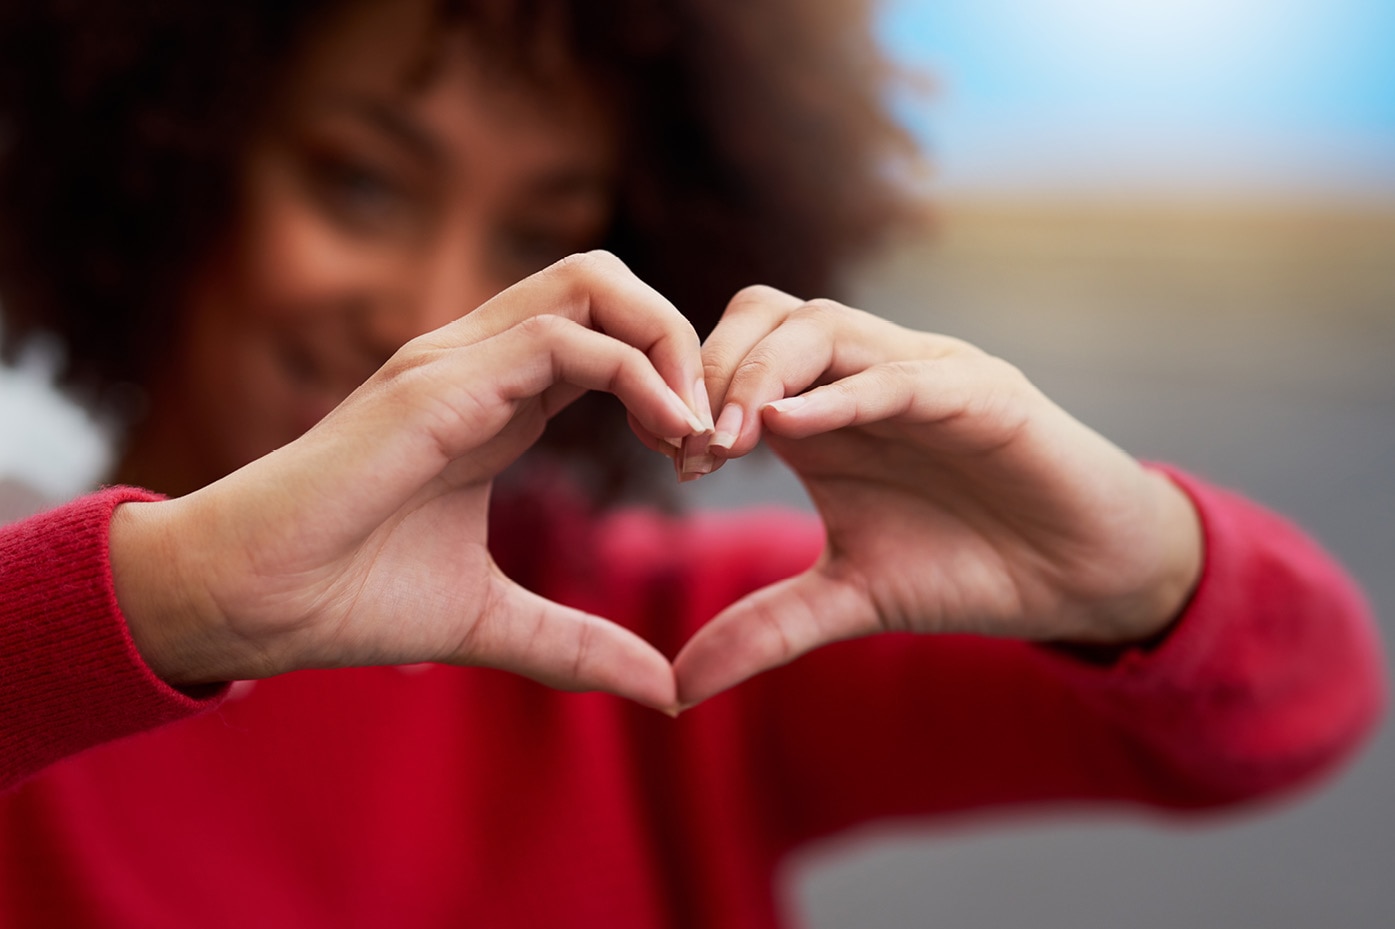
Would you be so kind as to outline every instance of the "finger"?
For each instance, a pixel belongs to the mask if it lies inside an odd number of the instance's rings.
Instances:
[[[707,386],[713,397],[722,397],[737,366],[755,346],[791,314],[804,305],[804,300],[763,284],[742,288],[729,302],[721,318],[701,348]]]
[[[637,348],[558,316],[533,316],[496,337],[455,355],[440,376],[467,378],[477,386],[481,382],[497,393],[503,407],[538,395],[561,383],[615,394],[642,425],[653,434],[681,438],[702,430],[702,424],[658,373],[647,356]],[[473,406],[474,394],[459,399],[467,411]]]
[[[654,435],[639,422],[632,413],[627,413],[627,422],[631,430],[646,448],[661,454],[670,459],[675,459],[682,442],[676,445],[670,440]]]
[[[491,478],[538,437],[547,416],[573,397],[577,388],[611,391],[652,434],[684,437],[701,430],[698,420],[638,349],[558,316],[534,316],[488,340],[453,349],[416,353],[396,359],[344,404],[341,412],[326,419],[285,455],[295,465],[279,471],[274,493],[313,499],[332,494],[345,526],[376,526],[452,463],[472,462],[453,471],[451,484]],[[376,475],[377,494],[344,494],[341,489],[358,485],[364,473]],[[540,416],[511,427],[524,402],[536,402]],[[478,458],[479,450],[493,442],[497,452]],[[496,443],[508,427],[516,432]]]
[[[876,316],[827,300],[813,300],[799,306],[749,350],[731,374],[719,419],[741,420],[741,432],[728,449],[731,456],[747,453],[757,440],[763,422],[759,411],[765,404],[797,394],[820,380],[844,376],[882,361],[913,356],[930,348],[924,338]]]
[[[940,433],[940,440],[979,446],[1000,443],[1024,421],[1032,395],[1031,387],[1014,367],[982,353],[965,353],[940,359],[878,364],[807,392],[768,403],[760,410],[764,426],[776,435],[796,439],[844,428],[882,422],[952,425]]]
[[[758,442],[759,422],[757,418],[745,416],[741,408],[726,401],[729,384],[737,368],[756,345],[803,304],[802,300],[774,288],[758,285],[745,288],[733,297],[717,325],[701,347],[705,382],[717,413],[709,449],[725,458],[748,452]]]
[[[718,449],[725,448],[728,458],[747,454],[758,442],[762,428],[761,409],[767,404],[799,393],[820,378],[832,363],[835,337],[810,316],[797,314],[789,317],[751,348],[732,373],[719,417],[723,427],[723,435],[717,439]]]
[[[496,598],[455,652],[444,660],[450,663],[490,667],[520,674],[551,687],[571,691],[605,691],[672,714],[677,708],[676,688],[671,665],[659,651],[636,634],[600,617],[554,603],[501,576],[496,580]]]
[[[945,415],[961,407],[959,390],[935,392],[927,377],[917,382],[907,368],[924,369],[919,365],[896,364],[875,366],[828,385],[818,387],[799,395],[787,397],[765,404],[761,409],[763,424],[774,433],[789,438],[802,438],[843,428],[904,417],[915,408],[925,416],[933,412]],[[920,394],[935,394],[931,399]]]
[[[868,635],[881,630],[876,611],[856,585],[833,579],[817,568],[758,591],[727,608],[693,635],[673,662],[679,705],[687,708],[764,671],[785,664],[818,647],[836,641]]]
[[[429,344],[444,347],[471,343],[502,333],[526,319],[539,314],[560,315],[588,328],[597,329],[646,353],[665,380],[710,429],[710,415],[705,416],[696,388],[702,378],[700,341],[691,324],[673,304],[629,270],[617,257],[603,250],[572,255],[502,291],[473,312],[426,337]]]
[[[691,461],[683,459],[683,446],[694,439],[705,440],[706,435],[691,436],[681,441],[657,437],[644,428],[631,414],[628,418],[628,423],[632,431],[646,447],[670,459],[680,482],[693,481],[704,474],[718,471],[724,462],[720,459],[713,460],[709,469],[701,472],[691,472]],[[685,471],[684,465],[689,465],[690,470]]]

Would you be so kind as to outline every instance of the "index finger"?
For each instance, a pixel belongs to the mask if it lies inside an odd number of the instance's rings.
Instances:
[[[719,412],[709,448],[727,458],[739,449],[743,453],[755,445],[759,430],[758,417],[746,417],[741,406],[728,401],[727,394],[734,377],[753,349],[804,303],[801,299],[769,286],[755,285],[744,288],[732,298],[717,325],[701,348],[706,387]]]
[[[711,415],[703,398],[697,396],[703,377],[699,337],[689,320],[668,300],[632,272],[620,259],[608,252],[600,250],[571,255],[509,287],[468,314],[421,338],[442,348],[470,344],[501,333],[528,318],[542,314],[559,315],[624,342],[642,351],[677,395],[711,428]]]
[[[741,289],[728,303],[723,315],[701,348],[707,387],[712,397],[722,399],[737,368],[752,349],[792,313],[804,305],[805,301],[775,288],[763,285],[754,285]]]

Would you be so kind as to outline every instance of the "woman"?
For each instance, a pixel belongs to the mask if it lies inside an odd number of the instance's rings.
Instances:
[[[830,287],[839,265],[895,220],[894,133],[875,105],[877,60],[848,27],[860,14],[799,5],[399,4],[359,2],[333,9],[92,11],[76,24],[28,11],[5,32],[29,54],[11,54],[3,278],[10,329],[57,331],[70,347],[73,384],[100,399],[130,381],[145,395],[111,488],[5,530],[1,739],[7,793],[0,804],[0,910],[9,922],[54,925],[773,925],[779,919],[771,875],[795,845],[872,819],[1071,799],[1197,808],[1255,798],[1307,782],[1348,754],[1373,724],[1381,698],[1376,647],[1361,596],[1325,555],[1282,520],[1187,475],[1141,465],[1055,407],[1009,366],[951,338],[909,331],[837,303],[789,296]],[[584,500],[635,492],[634,436],[691,479],[768,443],[807,485],[822,523],[792,514],[668,517],[644,507],[598,509]],[[496,668],[569,690],[601,690],[680,716],[676,721],[605,694],[561,695]],[[71,146],[76,125],[105,156]]]

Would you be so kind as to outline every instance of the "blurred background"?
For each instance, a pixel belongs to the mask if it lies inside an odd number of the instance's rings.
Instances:
[[[1385,0],[897,0],[884,6],[883,35],[900,60],[934,75],[934,94],[900,101],[904,117],[933,153],[939,228],[929,240],[906,243],[866,270],[853,290],[857,304],[912,325],[961,336],[1014,362],[1059,403],[1139,456],[1173,461],[1294,516],[1337,554],[1364,583],[1395,642],[1395,4]],[[932,926],[948,929],[1105,929],[1109,927],[1387,927],[1395,925],[1395,744],[1387,727],[1356,763],[1319,788],[1271,807],[1215,818],[1170,823],[1136,813],[1060,812],[1032,818],[964,818],[929,828],[870,829],[812,852],[789,871],[791,905],[813,929]],[[718,501],[777,494],[801,498],[770,464],[751,466],[749,480],[696,485]]]
[[[1378,0],[896,0],[883,5],[881,33],[899,60],[934,77],[933,93],[897,100],[905,119],[933,154],[938,221],[933,236],[900,244],[862,271],[852,289],[852,302],[906,323],[959,336],[1013,361],[1062,405],[1139,456],[1172,461],[1291,514],[1328,545],[1364,583],[1389,634],[1395,630],[1395,2]],[[931,828],[870,829],[810,852],[789,869],[790,905],[810,929],[935,926],[947,929],[1034,927],[1387,927],[1395,924],[1395,744],[1387,729],[1354,765],[1318,789],[1273,807],[1190,822],[1073,811],[1028,818],[966,818]],[[107,451],[99,430],[45,388],[42,357],[16,371],[0,370],[0,477],[17,477],[56,497],[76,493],[101,475]],[[775,496],[805,506],[800,489],[772,463],[755,461],[692,488],[699,503],[726,505]]]

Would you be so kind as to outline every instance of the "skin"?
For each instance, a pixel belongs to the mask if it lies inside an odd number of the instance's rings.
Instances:
[[[595,241],[605,227],[615,156],[605,111],[571,81],[533,88],[469,66],[470,55],[442,54],[424,79],[420,65],[428,23],[412,6],[384,4],[358,8],[316,42],[246,160],[245,207],[193,290],[175,364],[152,392],[152,414],[123,464],[121,478],[186,494],[170,501],[120,506],[112,523],[112,572],[136,645],[156,673],[174,685],[263,677],[301,668],[435,661],[510,669],[561,689],[604,689],[672,713],[830,641],[885,631],[967,632],[1032,639],[1124,644],[1156,636],[1177,616],[1200,575],[1203,548],[1196,516],[1182,492],[1053,405],[1011,366],[953,338],[910,331],[853,308],[756,287],[738,293],[705,345],[673,306],[607,253],[581,252],[533,273],[536,265]],[[499,572],[485,549],[491,481],[537,439],[549,416],[587,390],[609,390],[627,407],[638,439],[674,458],[689,478],[768,442],[805,483],[829,533],[825,554],[810,571],[734,604],[696,634],[672,663],[625,629],[527,593]],[[403,198],[357,176],[363,166]]]

